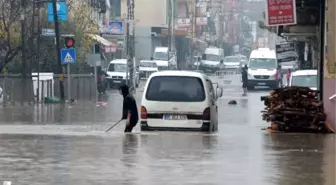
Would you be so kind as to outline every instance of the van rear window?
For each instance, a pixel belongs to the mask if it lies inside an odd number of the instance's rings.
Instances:
[[[172,76],[156,76],[151,79],[147,89],[146,96],[145,96],[147,100],[154,101],[179,102],[203,102],[205,99],[205,93],[203,83],[201,79],[196,77]]]

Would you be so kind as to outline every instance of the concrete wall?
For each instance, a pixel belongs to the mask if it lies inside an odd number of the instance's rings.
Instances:
[[[147,26],[158,27],[166,26],[167,21],[167,0],[136,0],[135,3],[135,7],[134,14],[136,21],[136,26],[145,27]],[[121,15],[127,15],[127,0],[122,0],[121,3]]]
[[[326,12],[326,20],[328,25],[328,29],[326,29],[327,38],[325,39],[326,43],[326,55],[324,65],[324,75],[323,92],[323,96],[325,111],[326,112],[328,116],[328,120],[334,124],[336,128],[336,100],[329,100],[329,97],[335,94],[336,92],[336,60],[335,33],[336,31],[335,26],[335,0],[326,0],[327,5],[328,9]]]

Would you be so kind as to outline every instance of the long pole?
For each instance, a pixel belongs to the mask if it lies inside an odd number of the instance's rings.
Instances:
[[[325,20],[326,0],[321,0],[320,3],[320,23],[321,21],[320,28],[320,61],[318,67],[319,74],[319,78],[318,89],[320,90],[319,99],[322,100],[323,100],[323,92],[324,72],[324,68],[325,50],[325,28]]]
[[[24,35],[25,29],[25,1],[23,0],[21,0],[21,19],[20,17],[21,23],[21,40],[22,62],[22,67],[23,85],[24,90],[22,92],[21,103],[23,104],[24,99],[26,91],[26,60],[25,43],[25,33]]]
[[[171,25],[172,21],[172,0],[169,0],[169,8],[170,8],[168,20],[168,40],[167,38],[168,42],[168,62],[170,58],[170,56],[172,41],[171,36],[172,38],[172,23]],[[169,61],[168,63],[168,68],[169,66]]]
[[[56,50],[57,62],[58,72],[60,75],[63,74],[62,66],[61,62],[60,43],[60,34],[58,18],[57,11],[57,0],[53,0],[52,2],[54,15],[54,24],[55,28],[56,44]],[[63,102],[65,99],[64,89],[64,85],[63,80],[59,80],[60,92],[60,97]]]
[[[71,103],[71,84],[70,69],[70,64],[67,64],[67,89],[68,103]]]
[[[172,21],[171,36],[171,47],[172,51],[175,51],[175,34],[174,36],[175,32],[175,5],[174,0],[169,0],[171,1],[172,13]]]
[[[40,100],[40,55],[39,57],[40,53],[40,33],[41,35],[40,30],[40,6],[38,3],[38,27],[37,25],[38,29],[37,42],[37,75],[38,73],[37,82],[37,101],[39,104]]]

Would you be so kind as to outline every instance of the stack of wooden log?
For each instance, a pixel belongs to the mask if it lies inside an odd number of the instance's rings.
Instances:
[[[333,132],[325,125],[326,115],[323,108],[323,103],[316,98],[320,91],[312,90],[307,87],[303,87],[291,86],[277,89],[271,92],[269,96],[262,97],[261,99],[264,103],[266,107],[262,112],[263,119],[272,124],[269,129],[277,131],[288,132]]]

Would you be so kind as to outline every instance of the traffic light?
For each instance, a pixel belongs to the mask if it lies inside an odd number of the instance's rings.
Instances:
[[[68,48],[73,48],[75,43],[75,40],[74,39],[70,37],[66,37],[65,40],[65,47]]]

